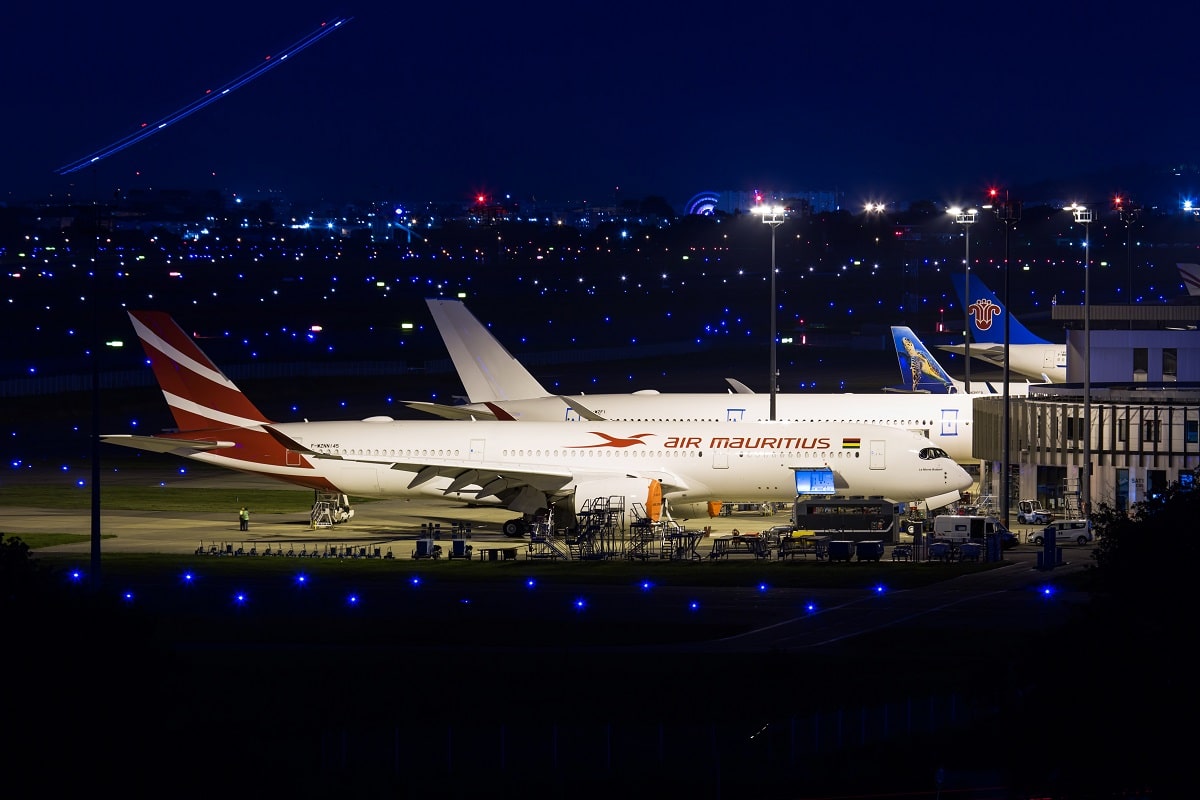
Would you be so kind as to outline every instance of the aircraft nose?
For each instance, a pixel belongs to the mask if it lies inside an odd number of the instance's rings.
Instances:
[[[947,470],[948,485],[956,489],[963,490],[969,488],[973,482],[971,477],[967,471],[960,465],[956,463],[952,467]]]

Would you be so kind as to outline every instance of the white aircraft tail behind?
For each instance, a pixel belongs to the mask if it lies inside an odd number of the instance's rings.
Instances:
[[[480,322],[460,301],[430,298],[426,301],[463,385],[470,403],[483,403],[540,397],[551,395],[495,337]]]

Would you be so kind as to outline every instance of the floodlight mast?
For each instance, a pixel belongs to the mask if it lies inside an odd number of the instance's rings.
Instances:
[[[954,222],[958,224],[963,224],[965,229],[965,254],[964,267],[965,281],[963,297],[964,313],[964,391],[969,395],[971,391],[970,366],[970,250],[970,226],[976,221],[977,209],[972,208],[964,210],[958,207],[949,208],[949,213],[955,217]]]
[[[1003,396],[1001,488],[1000,492],[1001,502],[1000,508],[1001,520],[1006,528],[1009,526],[1011,483],[1011,432],[1010,371],[1011,313],[1006,312],[1004,316],[1003,377]],[[1010,262],[1009,245],[1011,225],[1021,219],[1022,201],[1011,201],[1006,190],[1004,201],[998,201],[998,190],[992,189],[989,194],[993,202],[983,208],[991,208],[1005,227],[1003,303],[1006,309],[1011,308],[1010,287]]]
[[[777,345],[776,304],[776,229],[785,221],[786,211],[782,206],[775,205],[771,206],[758,206],[753,210],[761,216],[763,223],[771,226],[770,306],[769,316],[770,320],[769,409],[769,419],[773,421],[777,418],[776,410],[777,404],[777,380],[778,376],[776,351]]]
[[[1085,517],[1090,517],[1091,507],[1092,446],[1091,441],[1091,371],[1090,348],[1090,272],[1089,266],[1090,236],[1090,224],[1093,220],[1093,211],[1075,202],[1063,209],[1073,213],[1075,222],[1084,224],[1085,230],[1084,249],[1085,253],[1084,264],[1085,277],[1084,286],[1084,386],[1083,432],[1083,469],[1080,484],[1081,511]]]

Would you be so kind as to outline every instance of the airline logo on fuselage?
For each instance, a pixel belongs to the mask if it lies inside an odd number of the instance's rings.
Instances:
[[[830,449],[830,437],[743,437],[717,436],[706,440],[698,436],[668,436],[661,445],[666,449],[727,449],[750,450],[799,450]],[[618,437],[595,431],[588,432],[601,438],[605,441],[594,444],[566,446],[571,449],[603,448],[607,447],[622,448],[638,445],[646,445],[644,438],[655,434],[644,433],[636,434],[630,437]]]

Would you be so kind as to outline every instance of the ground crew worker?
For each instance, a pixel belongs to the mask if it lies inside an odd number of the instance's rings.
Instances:
[[[240,530],[244,531],[248,531],[249,519],[249,513],[247,508],[244,505],[239,512]]]

